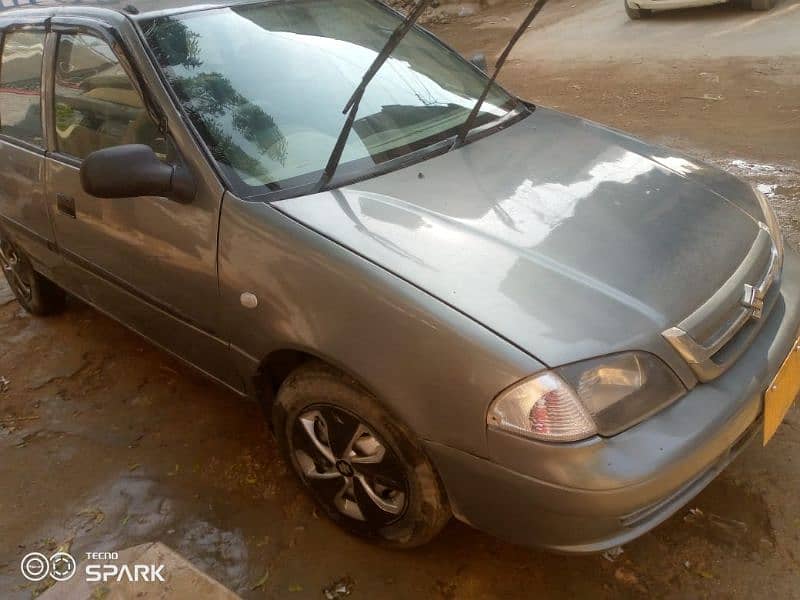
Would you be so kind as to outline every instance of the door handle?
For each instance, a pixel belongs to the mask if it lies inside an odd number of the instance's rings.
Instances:
[[[56,196],[57,204],[57,208],[59,212],[68,216],[72,218],[76,218],[75,203],[74,198],[61,193],[57,193]]]

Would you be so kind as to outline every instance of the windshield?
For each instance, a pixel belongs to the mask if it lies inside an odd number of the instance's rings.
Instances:
[[[347,117],[341,112],[364,74],[402,18],[372,0],[299,0],[288,2],[222,8],[156,18],[145,25],[145,33],[160,66],[188,114],[230,180],[246,194],[294,187],[318,180]],[[421,29],[414,28],[407,35],[368,86],[340,162],[348,171],[365,170],[454,135],[467,117],[488,80],[472,66]],[[478,125],[503,117],[518,103],[496,85],[491,91],[479,115]]]

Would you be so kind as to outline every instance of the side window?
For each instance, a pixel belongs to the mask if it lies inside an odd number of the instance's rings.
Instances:
[[[12,31],[4,36],[2,56],[0,63],[0,133],[43,147],[43,138],[41,112],[41,80],[44,34],[40,32]]]
[[[94,36],[82,34],[62,34],[59,38],[56,60],[55,85],[55,113],[56,147],[59,152],[82,159],[93,151],[125,144],[148,144],[162,159],[166,159],[168,144],[147,112],[139,94],[108,44]]]

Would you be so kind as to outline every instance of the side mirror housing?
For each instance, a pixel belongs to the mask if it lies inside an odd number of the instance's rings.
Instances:
[[[182,203],[189,203],[194,199],[195,185],[192,176],[186,168],[167,164],[160,160],[149,146],[136,144],[111,147],[93,152],[84,159],[80,172],[82,187],[87,194],[101,198],[121,198],[145,196],[163,196]]]
[[[486,56],[484,53],[477,53],[469,58],[469,62],[471,63],[483,72],[488,74],[488,66]]]

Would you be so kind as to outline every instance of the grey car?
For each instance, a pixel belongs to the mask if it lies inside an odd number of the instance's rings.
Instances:
[[[23,307],[38,315],[63,309],[66,293],[87,302],[240,395],[260,400],[286,459],[321,508],[345,529],[391,547],[412,547],[434,538],[451,516],[513,542],[571,553],[595,552],[628,542],[666,520],[706,486],[753,438],[768,442],[800,389],[800,256],[782,243],[779,225],[765,198],[744,182],[694,159],[597,124],[520,100],[493,83],[461,144],[458,135],[489,81],[481,71],[420,27],[410,28],[365,90],[335,170],[327,168],[347,117],[341,110],[403,17],[374,0],[192,1],[123,0],[44,2],[0,12],[0,225],[3,271]]]

